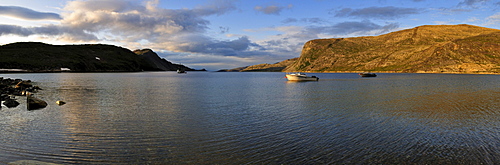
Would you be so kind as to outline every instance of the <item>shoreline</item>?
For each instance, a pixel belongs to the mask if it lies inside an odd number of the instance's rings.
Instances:
[[[471,72],[433,72],[421,71],[413,72],[391,71],[250,71],[253,72],[261,72],[265,73],[270,72],[279,72],[283,73],[292,72],[315,73],[360,73],[364,72],[375,73],[403,73],[424,74],[464,74],[487,75],[500,75],[500,73],[496,72],[485,72],[481,71]],[[39,71],[17,70],[12,70],[0,69],[0,74],[4,74],[27,73],[130,73],[151,72],[176,72],[174,71]],[[193,71],[189,71],[192,72],[220,72],[218,71],[195,70]],[[242,72],[246,72],[248,71],[244,71]]]
[[[472,74],[483,75],[487,74],[492,75],[500,75],[500,73],[496,72],[427,72],[423,71],[411,72],[407,72],[389,71],[292,71],[290,72],[295,72],[314,73],[361,73],[365,72],[374,73],[403,73],[422,74]],[[285,73],[287,73],[284,71],[280,71]]]

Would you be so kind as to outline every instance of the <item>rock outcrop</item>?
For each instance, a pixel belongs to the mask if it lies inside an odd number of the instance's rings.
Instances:
[[[30,110],[35,110],[44,108],[48,105],[46,101],[42,100],[31,95],[28,95],[27,98],[27,109]]]
[[[308,41],[304,46],[300,58],[295,62],[284,69],[283,71],[338,72],[361,71],[384,72],[440,73],[500,73],[500,30],[468,25],[426,25],[390,33],[378,36],[346,38],[320,39]]]
[[[160,70],[165,71],[174,71],[178,70],[191,71],[195,71],[195,69],[190,68],[180,64],[174,64],[164,59],[159,57],[155,52],[150,49],[143,49],[141,50],[134,50],[133,52],[146,60],[149,64],[149,65],[154,67]]]
[[[27,96],[27,106],[28,110],[32,110],[37,109],[44,108],[48,105],[46,102],[40,99],[34,97],[32,94],[37,92],[37,91],[42,89],[37,86],[33,86],[30,80],[13,79],[0,77],[0,99],[6,107],[11,108],[16,107],[20,104],[14,96]]]

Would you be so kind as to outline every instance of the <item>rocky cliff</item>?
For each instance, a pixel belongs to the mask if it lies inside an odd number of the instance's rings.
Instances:
[[[174,71],[178,70],[191,71],[195,71],[195,69],[190,68],[183,65],[178,64],[174,64],[164,59],[159,57],[155,52],[150,49],[141,49],[143,50],[138,50],[132,51],[136,54],[140,56],[146,60],[149,64],[150,65],[163,71]]]
[[[283,71],[300,71],[323,72],[340,71],[338,72],[355,71],[398,72],[454,73],[500,73],[500,30],[467,25],[427,25],[371,37],[338,38],[328,39],[320,39],[308,41],[304,46],[301,55],[298,60],[284,69]]]

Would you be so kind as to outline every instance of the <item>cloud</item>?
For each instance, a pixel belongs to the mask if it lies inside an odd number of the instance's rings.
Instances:
[[[496,14],[490,16],[486,18],[486,25],[489,25],[500,24],[500,13],[496,13]]]
[[[309,23],[320,24],[324,23],[328,23],[329,21],[319,18],[315,17],[311,18],[303,18],[299,19],[293,18],[288,18],[282,21],[282,23],[286,24],[291,23],[300,22]]]
[[[220,15],[235,8],[230,4],[224,4],[217,6],[212,5],[208,6],[204,6],[192,9],[167,9],[157,8],[155,5],[157,1],[149,1],[148,5],[142,6],[131,1],[112,0],[104,1],[107,3],[96,3],[96,0],[90,0],[88,1],[71,1],[63,8],[66,12],[62,21],[63,25],[81,29],[91,32],[97,32],[106,30],[110,33],[116,35],[123,35],[136,36],[141,35],[153,39],[155,38],[150,36],[160,36],[168,34],[189,33],[201,33],[206,31],[209,21],[202,17],[213,15]]]
[[[285,6],[287,7],[273,5],[267,6],[256,6],[255,5],[254,10],[261,12],[265,14],[274,15],[279,15],[282,10],[287,8],[289,9],[293,7],[293,5],[289,4],[291,5]]]
[[[183,34],[185,35],[180,35],[171,41],[164,42],[157,45],[168,45],[167,50],[179,52],[185,52],[196,53],[217,55],[226,56],[247,56],[251,54],[249,50],[251,47],[256,48],[261,47],[258,44],[251,42],[247,36],[242,36],[237,39],[233,40],[227,40],[223,41],[214,39],[203,35],[191,34]],[[257,53],[252,55],[258,55]]]
[[[484,3],[489,1],[491,0],[465,0],[461,2],[460,1],[459,5],[474,6],[474,5]]]
[[[421,13],[422,9],[412,8],[405,8],[389,6],[385,6],[387,7],[371,7],[359,9],[345,8],[339,10],[335,12],[335,17],[350,17],[366,19],[372,19],[370,18],[379,19],[389,19],[391,20],[404,17],[408,15],[417,14]]]
[[[354,21],[350,21],[338,23],[330,26],[314,26],[308,27],[306,31],[309,33],[316,34],[339,35],[353,35],[351,34],[366,35],[372,33],[379,34],[386,33],[399,27],[399,24],[395,23],[391,23],[384,25],[379,25],[369,21],[365,20],[366,21],[359,21],[361,22]]]
[[[77,29],[75,29],[59,26],[54,25],[50,25],[39,27],[25,27],[14,25],[0,25],[0,35],[4,35],[13,34],[21,36],[29,36],[34,35],[49,36],[56,37],[56,39],[66,40],[79,41],[97,41],[98,38],[91,34],[86,33]]]
[[[0,15],[3,15],[12,17],[20,19],[31,20],[59,20],[61,19],[60,15],[55,13],[41,12],[36,11],[26,8],[14,6],[0,6]]]

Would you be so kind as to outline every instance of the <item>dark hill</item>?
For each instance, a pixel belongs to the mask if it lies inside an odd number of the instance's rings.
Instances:
[[[61,68],[67,68],[74,72],[123,72],[146,71],[153,71],[172,70],[163,68],[153,64],[157,59],[152,60],[153,56],[140,56],[128,49],[112,45],[96,44],[74,45],[53,45],[36,42],[19,42],[0,46],[0,69],[22,69],[31,72],[54,72],[61,71]],[[162,63],[171,63],[161,58]],[[149,50],[151,52],[159,59],[155,53]],[[180,67],[186,67],[181,65]]]

